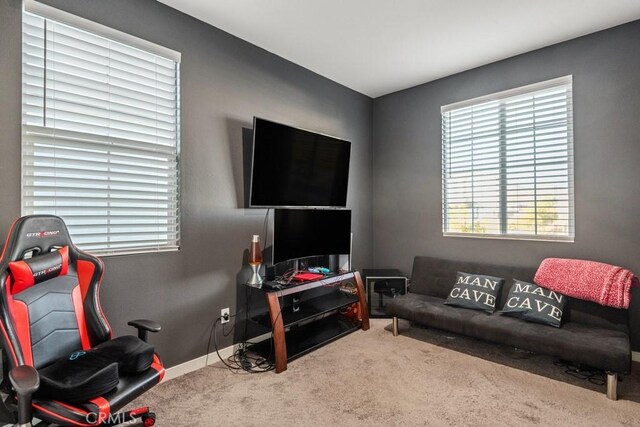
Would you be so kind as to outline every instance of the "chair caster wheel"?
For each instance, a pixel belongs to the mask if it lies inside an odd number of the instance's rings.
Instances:
[[[155,425],[156,419],[156,414],[152,412],[149,412],[148,414],[142,417],[143,425],[145,427],[150,427]]]

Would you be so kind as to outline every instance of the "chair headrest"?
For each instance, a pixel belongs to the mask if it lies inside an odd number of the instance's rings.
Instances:
[[[25,254],[27,258],[47,253],[65,246],[73,247],[67,228],[64,222],[60,217],[52,215],[32,215],[22,217],[15,221],[10,230],[4,250],[3,262],[8,262],[25,259]]]
[[[11,290],[14,295],[34,285],[56,277],[66,275],[68,271],[68,245],[64,247],[54,252],[43,254],[23,260],[9,262],[8,265],[14,280]]]

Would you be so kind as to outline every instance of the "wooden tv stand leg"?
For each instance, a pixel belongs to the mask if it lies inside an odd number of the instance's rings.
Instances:
[[[278,373],[285,371],[287,368],[287,354],[283,319],[281,315],[281,308],[277,292],[269,292],[265,294],[270,316],[272,326],[275,364],[275,372]]]
[[[366,301],[364,288],[360,273],[356,271],[354,272],[354,276],[358,293],[359,305],[359,311],[361,314],[361,326],[362,330],[367,330],[370,328],[368,308]]]

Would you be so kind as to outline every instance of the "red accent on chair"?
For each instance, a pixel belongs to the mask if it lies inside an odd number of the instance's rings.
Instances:
[[[82,300],[84,301],[95,272],[95,265],[89,261],[81,260],[77,260],[76,264],[76,268],[82,293]],[[113,336],[113,331],[101,307],[100,301],[97,301],[97,308],[103,322],[108,326],[110,340]],[[104,264],[102,260],[96,257],[96,261],[101,264],[102,272],[97,282],[97,292],[99,295],[102,282],[102,277],[104,273]]]
[[[97,424],[81,423],[77,422],[47,409],[40,405],[34,403],[32,406],[43,413],[47,414],[54,419],[59,420],[66,424],[74,426],[85,427],[91,427]]]
[[[91,346],[87,330],[84,310],[82,302],[81,289],[78,285],[72,292],[73,303],[79,331],[82,347],[83,351],[89,349],[93,346]]]
[[[9,315],[12,316],[14,323],[14,327],[21,347],[25,365],[33,366],[33,360],[31,348],[30,323],[29,318],[28,309],[25,303],[18,300],[14,300],[12,295],[8,294],[6,303],[9,311]]]
[[[8,358],[7,368],[12,369],[18,366],[39,364],[39,352],[34,354],[31,343],[32,326],[29,317],[29,311],[34,309],[32,305],[35,300],[53,311],[58,310],[41,299],[56,294],[55,286],[60,285],[68,297],[64,305],[67,318],[73,323],[77,322],[78,338],[71,345],[87,350],[111,338],[112,332],[101,307],[99,297],[104,268],[102,260],[78,249],[72,242],[62,219],[51,215],[34,215],[20,218],[12,224],[0,261],[0,301],[0,333]],[[164,376],[165,370],[159,357],[155,355],[150,369],[136,374],[127,374],[116,388],[96,398],[89,397],[76,407],[56,400],[65,396],[47,398],[49,391],[34,395],[32,405],[34,416],[46,422],[83,427],[95,426],[112,416],[130,416],[127,412],[116,413],[133,399],[160,382]],[[18,293],[40,285],[47,286],[45,296],[38,296],[39,290],[34,288],[33,299],[29,300],[30,292],[18,297]],[[9,263],[14,263],[15,272],[28,277],[35,283],[23,282],[17,285]],[[52,339],[52,354],[63,358],[68,356],[67,349],[63,351],[55,346],[62,340]],[[146,407],[143,412],[136,410],[132,416],[140,415],[144,423],[153,422]],[[47,273],[34,276],[32,268],[51,273],[51,277],[41,277]],[[31,253],[33,261],[23,259],[26,253]],[[42,233],[42,230],[60,230],[51,234]],[[47,282],[59,275],[67,276],[52,282]],[[55,330],[66,330],[63,323]],[[97,419],[86,418],[96,412]],[[58,255],[61,259],[61,266],[55,260]],[[55,296],[52,302],[56,303],[61,297]],[[36,260],[39,256],[48,257]],[[16,397],[14,390],[12,397]]]
[[[110,325],[102,309],[100,301],[98,299],[97,304],[97,308],[103,321],[108,327],[108,335],[109,339],[113,339],[113,330]],[[104,262],[100,258],[96,258],[99,263],[101,267],[102,272],[98,281],[97,286],[97,293],[99,295],[102,284],[102,280],[104,273],[105,268],[104,267]]]
[[[139,407],[141,408],[136,408],[130,411],[130,415],[135,416],[137,416],[145,414],[149,412],[149,407]]]
[[[69,257],[68,252],[69,254],[69,250],[68,246],[65,246],[56,251],[61,255],[62,259],[62,267],[60,273],[60,275],[65,275],[68,273]]]
[[[95,265],[92,262],[81,260],[76,261],[76,267],[80,286],[81,290],[81,296],[83,301],[84,301],[90,285],[95,269]]]
[[[16,262],[9,262],[9,268],[13,277],[13,284],[11,288],[11,293],[14,295],[27,289],[35,284],[33,273],[30,267],[26,262],[22,261]]]
[[[108,420],[109,414],[111,413],[109,401],[101,397],[90,399],[90,402],[96,405],[98,409],[98,420],[100,423]]]
[[[34,271],[30,260],[21,260],[9,262],[8,266],[14,281],[11,293],[15,295],[51,277],[66,275],[68,271],[69,250],[68,246],[64,246],[56,251],[45,255],[50,258],[50,265],[41,267],[40,271]]]
[[[157,354],[154,354],[153,361],[151,368],[159,372],[160,376],[160,381],[162,381],[164,377],[165,373],[165,369],[160,359]]]

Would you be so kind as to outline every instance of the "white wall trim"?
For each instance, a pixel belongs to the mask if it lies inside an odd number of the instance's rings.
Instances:
[[[197,358],[172,367],[167,369],[163,381],[164,382],[177,378],[190,372],[192,372],[205,367],[206,356],[202,356]],[[232,355],[234,351],[238,349],[238,343],[220,350],[221,357],[225,359]],[[215,351],[210,353],[208,358],[207,365],[211,365],[220,361]],[[633,351],[632,354],[632,361],[636,362],[640,362],[640,352]],[[271,334],[265,334],[252,340],[254,343],[270,337]]]
[[[220,361],[220,359],[215,351],[208,354],[208,360],[206,355],[188,361],[170,368],[166,369],[163,381],[164,382],[171,380],[186,374],[197,370]],[[220,356],[225,359],[232,355],[237,348],[237,345],[233,345],[220,350]]]
[[[218,355],[215,350],[207,355],[196,358],[175,366],[166,369],[164,378],[162,382],[166,382],[186,374],[205,367],[205,366],[220,362]],[[239,344],[235,344],[219,350],[220,356],[224,359],[226,359],[232,355],[239,348]],[[252,339],[251,342],[259,342],[271,337],[271,333],[267,333]]]

